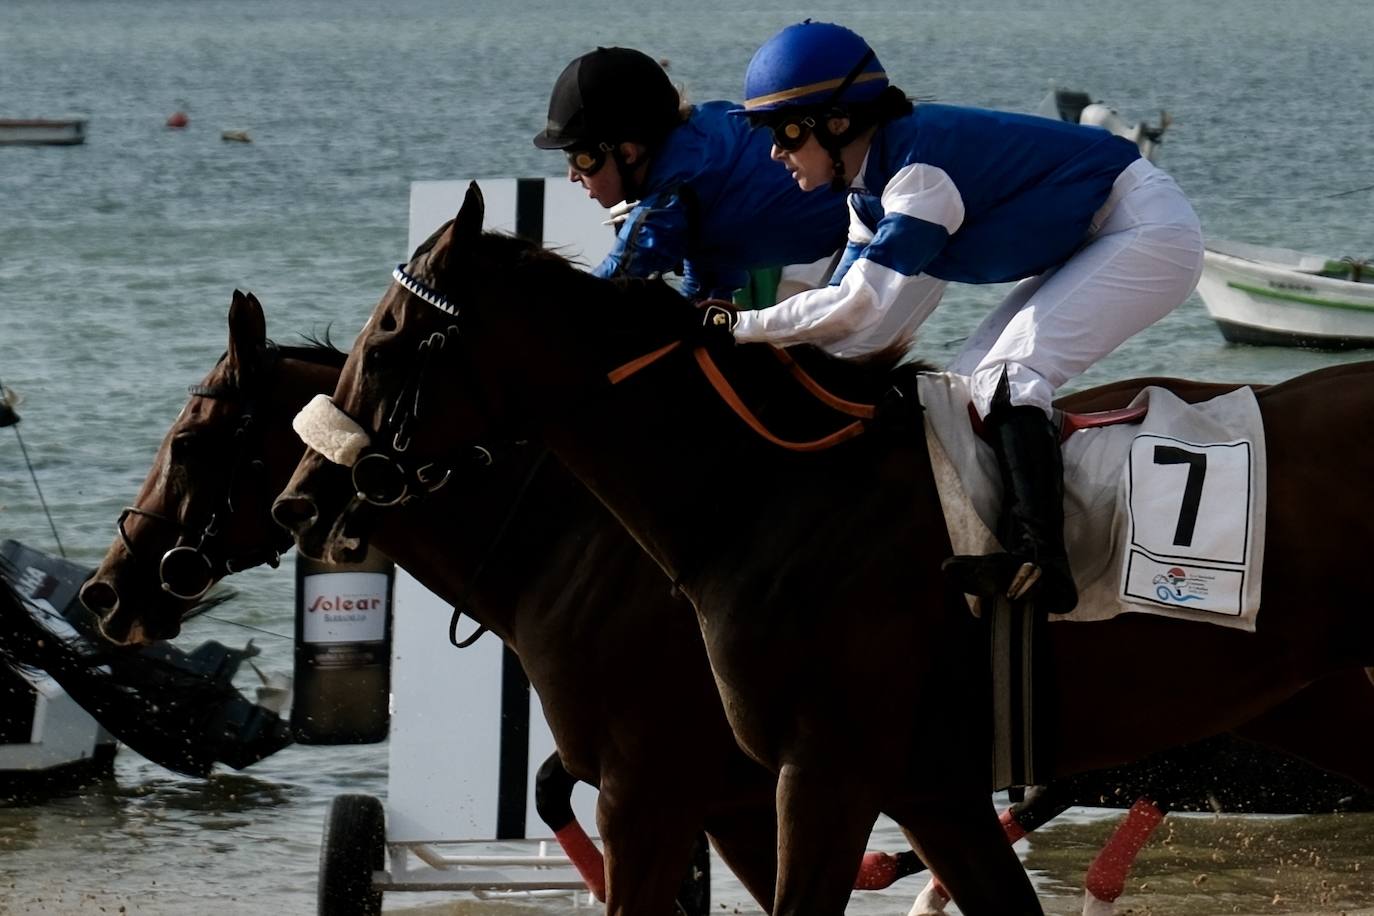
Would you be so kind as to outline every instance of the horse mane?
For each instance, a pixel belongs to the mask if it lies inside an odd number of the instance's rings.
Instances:
[[[905,345],[895,344],[861,358],[842,358],[829,355],[818,347],[803,344],[788,348],[787,352],[822,384],[835,387],[838,392],[852,392],[855,397],[877,398],[895,385],[904,389],[914,384],[914,375],[938,371],[933,365],[919,360],[906,360],[907,352]]]
[[[483,232],[483,241],[495,247],[490,253],[501,263],[518,264],[535,284],[562,284],[569,294],[566,298],[580,301],[599,297],[623,311],[630,320],[605,322],[607,336],[629,335],[616,349],[623,349],[627,359],[639,355],[644,348],[676,339],[688,339],[701,323],[699,308],[661,278],[616,277],[606,280],[579,269],[569,258],[520,236],[494,231]],[[896,344],[859,359],[833,357],[814,345],[799,345],[787,349],[820,383],[848,397],[877,400],[897,384],[906,385],[915,374],[934,370],[930,365],[918,361],[902,362],[908,354],[904,345]],[[758,348],[739,348],[738,357]],[[434,235],[417,252],[434,242]]]
[[[274,351],[281,357],[296,359],[314,364],[341,368],[346,360],[349,353],[338,348],[329,338],[329,331],[327,328],[320,337],[312,333],[301,333],[302,343],[294,345],[281,345],[268,338],[264,352]],[[228,357],[227,349],[217,359],[216,366],[222,365]]]
[[[303,333],[299,335],[302,341],[299,345],[279,345],[273,344],[284,357],[300,360],[314,364],[338,368],[342,368],[349,353],[338,348],[330,338],[330,327],[326,326],[322,333]]]

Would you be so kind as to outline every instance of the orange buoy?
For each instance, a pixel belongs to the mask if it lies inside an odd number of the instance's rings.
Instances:
[[[187,126],[189,122],[189,118],[185,112],[177,111],[172,114],[167,118],[166,125],[169,128],[179,129]]]

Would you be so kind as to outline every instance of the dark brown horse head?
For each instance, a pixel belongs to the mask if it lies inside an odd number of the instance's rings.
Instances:
[[[506,446],[522,438],[531,420],[568,408],[595,386],[607,384],[601,356],[570,358],[569,348],[615,351],[622,345],[614,316],[574,306],[580,292],[597,291],[614,306],[616,287],[579,271],[566,260],[523,239],[482,231],[483,199],[474,182],[456,216],[418,248],[408,263],[399,266],[348,358],[332,401],[311,406],[314,452],[308,454],[273,508],[277,521],[296,535],[298,548],[307,554],[344,562],[363,549],[363,531],[351,512],[360,502],[392,507],[440,486],[453,475],[491,462]],[[676,310],[691,310],[679,296],[663,287]],[[349,480],[340,467],[352,467]]]
[[[270,504],[299,458],[302,449],[288,427],[293,416],[313,393],[330,390],[336,378],[341,355],[327,347],[279,348],[267,341],[263,310],[255,296],[235,291],[228,315],[229,343],[226,353],[200,383],[191,387],[189,400],[168,431],[134,503],[120,515],[117,534],[98,569],[82,590],[82,601],[102,619],[102,629],[113,642],[128,644],[175,637],[183,620],[216,581],[230,573],[264,563],[274,563],[291,542],[270,520]]]

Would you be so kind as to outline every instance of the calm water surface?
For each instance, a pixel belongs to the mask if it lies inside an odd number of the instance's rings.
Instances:
[[[940,100],[1025,110],[1035,108],[1052,79],[1117,104],[1133,120],[1168,108],[1175,120],[1159,160],[1192,196],[1210,235],[1343,255],[1374,255],[1367,216],[1374,191],[1374,126],[1365,109],[1373,77],[1365,2],[1324,0],[1302,5],[1251,0],[1023,3],[1006,0],[881,1],[810,9],[783,2],[641,2],[622,17],[541,0],[242,1],[189,4],[162,0],[5,0],[0,5],[0,117],[88,116],[89,141],[79,148],[0,148],[0,380],[24,394],[22,431],[69,556],[94,566],[185,394],[222,351],[230,291],[249,288],[262,298],[276,339],[328,329],[348,344],[405,253],[408,182],[419,179],[559,175],[559,158],[532,148],[552,81],[567,60],[599,43],[638,46],[669,60],[694,99],[737,97],[751,50],[777,29],[810,13],[846,23],[870,38],[899,86]],[[336,749],[291,748],[248,770],[201,782],[175,777],[124,752],[111,783],[39,805],[0,808],[0,913],[312,913],[318,836],[326,803],[339,792],[385,793],[385,746]],[[1374,820],[1354,817],[1293,820],[1178,818],[1167,840],[1149,846],[1128,899],[1135,913],[1374,913]],[[1081,384],[1152,374],[1274,381],[1342,359],[1368,358],[1226,346],[1195,299],[1096,367]],[[289,670],[290,641],[242,631],[235,623],[289,633],[292,581],[289,568],[236,576],[239,599],[187,630],[183,642],[258,640],[267,669]],[[1085,811],[1038,835],[1025,852],[1052,913],[1074,913],[1082,871],[1108,824]],[[55,549],[13,435],[0,430],[0,535]],[[997,289],[952,289],[918,345],[922,356],[943,361],[998,295]],[[387,909],[515,913],[515,906],[394,897]],[[855,898],[855,913],[904,912],[913,888]],[[753,911],[740,887],[718,873],[716,897],[726,908]],[[191,115],[187,131],[164,130],[165,117],[180,108]],[[221,142],[225,128],[249,129],[252,145]],[[896,832],[881,829],[874,844],[897,849]]]

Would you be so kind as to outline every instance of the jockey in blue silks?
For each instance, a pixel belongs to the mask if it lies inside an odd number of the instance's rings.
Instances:
[[[940,300],[945,283],[1018,283],[969,338],[950,370],[970,377],[973,401],[999,462],[1004,494],[998,537],[1005,552],[987,557],[956,557],[946,561],[945,572],[969,594],[1029,595],[1043,612],[1066,613],[1078,602],[1064,547],[1062,459],[1050,411],[1054,390],[1186,300],[1201,272],[1203,244],[1198,218],[1173,180],[1141,156],[1136,146],[1099,128],[989,110],[912,102],[893,86],[867,41],[840,25],[807,21],[784,29],[759,48],[748,67],[742,119],[769,129],[776,158],[803,188],[822,198],[847,190],[851,222],[847,249],[827,288],[810,290],[758,311],[706,315],[740,342],[812,343],[840,357],[856,357],[905,345]]]
[[[661,65],[637,49],[599,48],[572,61],[558,78],[550,98],[547,127],[533,139],[536,147],[566,151],[571,181],[581,183],[595,200],[609,208],[623,201],[638,201],[620,228],[614,249],[594,271],[597,276],[644,276],[682,272],[682,293],[692,299],[726,299],[747,283],[749,270],[815,261],[837,252],[844,244],[847,212],[842,198],[807,195],[770,160],[770,140],[744,122],[727,114],[735,105],[721,100],[687,107]]]

